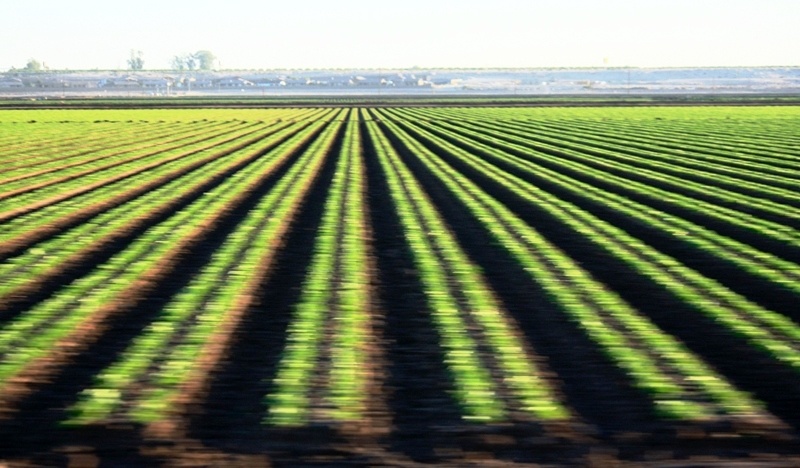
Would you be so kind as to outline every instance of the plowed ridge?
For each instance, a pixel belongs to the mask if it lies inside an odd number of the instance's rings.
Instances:
[[[46,114],[0,113],[0,252],[0,438],[17,442],[0,447],[0,459],[57,465],[66,447],[75,446],[112,464],[135,454],[141,462],[312,461],[364,464],[434,462],[457,464],[480,457],[510,462],[584,464],[615,459],[641,463],[654,457],[764,460],[799,457],[800,395],[800,152],[795,133],[800,117],[797,108],[534,109],[401,107],[318,109],[211,110],[66,111],[39,121]],[[37,432],[20,430],[30,420],[42,421]]]

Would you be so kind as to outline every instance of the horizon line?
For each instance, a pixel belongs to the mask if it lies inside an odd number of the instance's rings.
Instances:
[[[287,67],[265,68],[231,68],[215,69],[181,70],[162,68],[136,70],[116,68],[70,69],[46,69],[34,71],[28,71],[22,68],[10,68],[0,73],[40,74],[76,72],[123,72],[132,73],[165,72],[185,74],[190,73],[229,72],[260,72],[283,71],[342,71],[347,70],[370,71],[389,71],[400,70],[404,71],[463,70],[501,71],[509,70],[513,71],[534,70],[602,70],[635,69],[649,70],[672,69],[758,69],[781,68],[800,68],[800,65],[706,65],[694,66],[690,65],[682,66],[639,66],[635,65],[625,66],[542,66],[520,67],[471,67],[467,66],[447,67],[434,66],[430,67],[413,66],[409,67]]]

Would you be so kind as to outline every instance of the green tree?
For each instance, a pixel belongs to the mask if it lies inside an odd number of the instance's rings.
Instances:
[[[173,69],[180,71],[186,70],[191,71],[197,68],[198,61],[194,54],[186,54],[174,56],[171,62]]]
[[[171,65],[172,69],[179,71],[183,71],[186,67],[185,56],[177,56],[177,55],[173,57],[171,61]]]
[[[37,72],[42,71],[44,67],[42,63],[34,59],[30,59],[27,63],[23,71],[30,72]]]
[[[178,71],[208,70],[212,70],[215,59],[217,58],[208,50],[201,50],[191,54],[175,55],[171,61],[171,68]]]
[[[201,50],[192,55],[196,59],[199,70],[211,70],[216,59],[213,53],[207,50]]]
[[[132,50],[130,52],[130,58],[128,59],[128,63],[129,69],[135,71],[143,69],[144,61],[143,56],[143,52],[139,50],[136,51]]]

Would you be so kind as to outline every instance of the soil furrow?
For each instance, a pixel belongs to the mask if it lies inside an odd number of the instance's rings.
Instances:
[[[27,166],[15,168],[15,173],[22,169],[27,169],[21,174],[5,178],[2,182],[1,188],[8,184],[28,179],[32,179],[94,163],[101,163],[105,160],[132,153],[196,138],[209,130],[209,128],[220,129],[220,124],[212,127],[199,129],[184,129],[176,135],[174,129],[168,132],[152,134],[145,138],[138,134],[130,135],[129,139],[116,145],[107,145],[94,149],[88,150],[78,155],[62,156],[55,160],[60,164],[42,169],[37,169]],[[67,181],[80,175],[72,174],[68,176],[56,176],[58,181]],[[7,190],[0,194],[0,200],[15,195]],[[20,190],[31,191],[39,186],[28,184]],[[98,169],[91,169],[78,173],[82,175],[96,171]],[[55,162],[51,160],[40,165]]]
[[[366,129],[362,121],[361,129],[366,167],[370,218],[375,239],[374,252],[378,269],[378,305],[385,319],[384,332],[386,362],[386,389],[393,427],[388,442],[391,450],[397,451],[413,460],[431,462],[439,459],[437,447],[456,449],[453,440],[446,443],[440,439],[448,434],[442,428],[454,428],[462,425],[460,411],[451,395],[450,377],[444,363],[443,354],[414,264],[412,254],[404,239],[402,226],[389,194],[389,189]]]
[[[144,165],[127,170],[119,174],[115,174],[102,180],[88,183],[80,187],[47,196],[42,199],[35,200],[29,203],[4,212],[0,214],[0,223],[5,222],[34,211],[64,201],[69,200],[97,189],[103,187],[126,180],[172,162],[188,158],[195,154],[200,152],[208,148],[201,148],[165,158],[157,161],[145,163]],[[251,134],[256,132],[252,130]],[[192,163],[193,166],[198,163]]]
[[[201,168],[221,155],[213,154],[176,169],[168,173],[132,187],[112,198],[95,202],[81,209],[69,212],[59,219],[20,234],[4,243],[0,247],[0,259],[5,259],[21,251],[35,243],[84,222],[99,213],[109,210],[158,187],[171,180]],[[247,138],[228,150],[223,154],[230,154],[256,144],[265,136],[259,133],[256,137],[251,136],[256,132],[248,132],[248,134],[237,136]],[[263,150],[258,154],[263,154]]]
[[[264,396],[271,393],[275,373],[285,344],[286,332],[292,313],[292,308],[299,298],[302,284],[313,254],[312,246],[321,219],[324,200],[333,176],[335,158],[328,157],[316,181],[296,215],[280,247],[275,249],[270,273],[263,276],[253,301],[233,333],[233,338],[225,363],[213,372],[209,379],[208,393],[198,411],[191,416],[189,433],[213,446],[235,447],[244,450],[262,447],[269,429],[262,424],[265,412]],[[254,438],[239,437],[243,428]]]
[[[93,349],[97,341],[103,338],[113,323],[120,321],[138,309],[139,303],[149,297],[154,297],[161,285],[170,281],[175,270],[182,262],[196,254],[202,243],[220,229],[229,229],[236,225],[230,213],[235,213],[237,206],[250,203],[264,193],[265,187],[271,186],[275,179],[270,175],[274,172],[270,170],[268,175],[251,186],[240,190],[230,201],[227,207],[216,212],[195,225],[190,232],[175,245],[171,246],[157,265],[153,265],[130,284],[118,295],[115,301],[98,307],[81,325],[53,347],[53,353],[28,366],[19,374],[6,384],[2,397],[5,408],[14,408],[14,402],[26,397],[40,385],[45,384],[61,371],[64,366],[76,362],[77,356],[83,355]],[[277,168],[287,167],[285,159]],[[134,328],[140,329],[145,325],[141,323]]]
[[[683,341],[691,351],[697,354],[716,369],[738,387],[753,394],[759,399],[767,403],[768,410],[783,420],[796,425],[800,416],[794,409],[795,399],[780,394],[775,383],[780,381],[786,388],[796,388],[800,383],[800,376],[767,356],[760,351],[744,344],[741,339],[732,335],[713,321],[631,268],[621,260],[608,255],[604,250],[579,233],[575,232],[534,205],[518,197],[473,168],[450,157],[448,161],[549,239],[553,244],[577,261],[593,276],[620,295],[624,300],[643,313],[661,329]],[[744,368],[736,362],[759,362],[758,366]],[[769,378],[770,373],[776,377]]]

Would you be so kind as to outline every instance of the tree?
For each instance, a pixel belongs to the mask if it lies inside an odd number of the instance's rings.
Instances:
[[[193,56],[198,62],[198,68],[201,70],[211,70],[216,59],[213,53],[207,50],[201,50],[196,52]]]
[[[192,54],[175,55],[171,61],[172,70],[183,71],[185,70],[192,71],[196,69],[203,70],[211,70],[216,57],[210,51],[202,50]]]
[[[136,51],[132,50],[130,52],[130,58],[128,59],[128,63],[129,69],[135,71],[143,69],[144,61],[143,56],[143,52],[139,50]]]
[[[174,56],[171,62],[172,68],[179,71],[187,70],[191,71],[195,69],[197,65],[197,62],[193,54],[186,54]]]
[[[173,69],[179,71],[183,71],[186,67],[185,58],[184,56],[174,56],[171,61],[172,70]]]
[[[186,67],[189,71],[193,71],[196,67],[197,65],[197,61],[193,54],[189,54],[187,55],[186,55],[184,60],[185,60]]]
[[[34,59],[30,59],[27,63],[23,71],[30,72],[37,72],[42,71],[44,67],[42,63]]]

